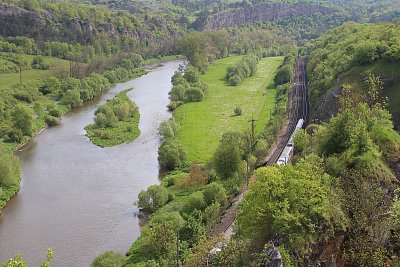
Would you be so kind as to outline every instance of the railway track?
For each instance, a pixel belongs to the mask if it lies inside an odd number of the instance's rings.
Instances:
[[[275,150],[263,166],[270,166],[277,162],[290,137],[294,130],[299,119],[304,119],[305,123],[307,121],[308,107],[307,92],[306,81],[307,83],[306,68],[307,59],[303,57],[297,60],[295,67],[295,74],[292,88],[289,93],[289,119],[288,126],[283,136],[278,144]],[[224,233],[225,235],[230,237],[232,233],[231,227],[235,221],[237,208],[244,196],[244,193],[249,190],[246,186],[240,194],[236,196],[231,206],[225,211],[220,223],[214,228],[211,234],[214,235],[218,235]]]
[[[297,60],[295,68],[295,74],[292,89],[289,94],[289,117],[288,126],[286,131],[282,137],[275,150],[266,162],[264,166],[270,166],[276,163],[289,140],[295,128],[297,123],[300,119],[304,119],[304,121],[307,121],[308,107],[307,95],[306,78],[306,58],[302,57]]]

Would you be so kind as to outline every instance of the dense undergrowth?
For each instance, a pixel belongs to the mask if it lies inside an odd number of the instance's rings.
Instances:
[[[384,95],[389,96],[388,102],[390,111],[394,117],[395,123],[398,127],[400,119],[399,101],[399,95],[396,91],[400,83],[400,78],[397,71],[400,58],[400,28],[398,23],[389,23],[367,24],[346,23],[346,24],[333,30],[329,31],[316,40],[312,46],[312,50],[307,68],[310,78],[310,100],[316,108],[322,103],[327,92],[341,87],[345,84],[361,90],[366,91],[366,87],[362,83],[369,74],[373,74],[382,78],[384,90],[383,91]],[[317,112],[324,112],[322,109]],[[333,94],[337,94],[336,90]]]
[[[138,126],[140,116],[138,108],[129,98],[126,94],[131,90],[124,90],[112,99],[98,108],[95,112],[95,123],[85,127],[88,136],[94,144],[102,147],[106,147],[134,141],[140,134]]]

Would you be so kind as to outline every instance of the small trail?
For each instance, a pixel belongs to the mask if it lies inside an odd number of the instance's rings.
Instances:
[[[303,119],[306,123],[308,112],[308,105],[307,78],[306,71],[307,57],[301,57],[296,62],[294,80],[292,86],[292,88],[289,93],[289,116],[288,123],[283,127],[282,132],[278,137],[275,144],[272,146],[273,150],[265,159],[263,166],[272,166],[279,158],[295,128],[298,120]],[[248,187],[244,187],[239,195],[234,198],[231,205],[223,213],[220,223],[215,227],[211,233],[211,235],[218,235],[223,234],[229,239],[233,233],[233,227],[236,217],[237,209],[245,194],[249,189]]]

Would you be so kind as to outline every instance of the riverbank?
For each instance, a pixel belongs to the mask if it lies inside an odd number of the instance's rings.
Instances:
[[[0,144],[1,151],[7,151],[1,153],[9,153],[13,154],[28,144],[34,138],[45,130],[49,127],[44,121],[44,118],[40,118],[35,120],[34,127],[35,127],[34,132],[31,136],[24,136],[20,143],[13,143],[1,141]],[[118,83],[124,82],[128,80],[135,79],[142,76],[148,73],[145,69],[148,65],[153,64],[161,63],[181,56],[166,56],[159,59],[153,59],[147,60],[143,62],[143,67],[135,69],[139,71],[134,71],[129,75],[123,79],[113,82],[109,84],[107,89],[99,91],[102,92],[107,91]],[[14,177],[13,180],[19,182],[8,186],[0,186],[0,216],[3,209],[11,198],[17,194],[20,189],[20,171],[18,177]],[[47,71],[35,70],[37,72],[32,72],[33,74],[29,76],[30,81],[37,87],[39,86],[39,80],[43,72]],[[59,102],[56,106],[60,113],[60,118],[73,109],[72,107],[67,107]],[[3,88],[2,90],[7,90],[7,88]],[[31,76],[35,74],[37,77]],[[44,105],[48,105],[47,101]]]
[[[168,93],[171,89],[170,78],[183,61],[172,61],[136,79],[121,83],[110,89],[105,91],[93,100],[65,115],[60,125],[51,127],[44,131],[17,153],[22,165],[22,182],[20,192],[8,202],[0,221],[0,263],[20,252],[31,267],[40,265],[43,255],[41,248],[53,247],[55,254],[53,266],[89,266],[93,259],[103,251],[111,249],[122,252],[126,252],[134,240],[140,235],[139,220],[136,215],[138,211],[132,204],[137,198],[139,192],[158,182],[158,171],[157,152],[159,145],[158,127],[161,122],[170,118],[171,113],[167,111]],[[85,135],[84,127],[93,121],[93,115],[97,108],[120,92],[130,88],[135,88],[126,95],[136,103],[140,111],[139,127],[141,134],[134,142],[105,149],[93,145]]]
[[[188,156],[184,165],[174,165],[173,171],[163,178],[160,185],[153,186],[139,194],[138,207],[151,214],[147,224],[142,229],[142,234],[133,244],[128,253],[128,263],[134,266],[142,266],[150,261],[155,259],[161,266],[171,264],[175,252],[176,240],[179,239],[180,257],[181,262],[191,266],[188,254],[193,254],[196,250],[195,246],[203,239],[211,234],[213,230],[219,222],[223,212],[246,183],[246,178],[252,167],[242,157],[250,158],[255,156],[244,156],[246,152],[244,145],[245,139],[245,130],[249,128],[249,121],[253,118],[259,122],[260,126],[254,130],[257,135],[263,131],[268,121],[274,114],[265,111],[273,110],[277,90],[273,82],[277,70],[283,61],[283,57],[277,57],[260,59],[256,75],[245,79],[241,85],[234,87],[229,85],[225,80],[226,67],[240,60],[241,55],[214,61],[204,75],[200,76],[200,80],[206,83],[208,89],[203,100],[199,102],[186,102],[177,108],[173,114],[175,120],[171,120],[163,127],[161,132],[165,139],[159,150],[159,157],[167,155],[169,160],[175,162],[178,157],[181,162],[185,154]],[[191,143],[185,145],[185,153],[181,153],[182,139],[182,132]],[[235,107],[240,107],[246,113],[234,116]],[[212,160],[215,150],[220,149],[216,160]],[[148,203],[148,195],[153,201]],[[179,79],[179,75],[174,75],[175,79]],[[155,248],[150,252],[148,248]],[[217,160],[222,158],[224,162]]]

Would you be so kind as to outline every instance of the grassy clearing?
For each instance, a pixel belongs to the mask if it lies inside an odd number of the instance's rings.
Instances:
[[[45,77],[50,75],[51,70],[28,69],[26,70],[22,70],[22,79],[23,83],[31,82],[35,82],[39,83],[41,78]],[[4,74],[0,74],[0,89],[9,87],[15,84],[18,84],[20,80],[20,73],[18,72],[16,73]],[[44,63],[50,65],[54,63],[58,63],[62,66],[68,70],[69,62],[65,60],[57,58],[43,56],[44,60]],[[35,56],[31,55],[21,55],[26,61],[31,62]]]
[[[223,133],[230,131],[236,131],[243,132],[250,127],[249,120],[253,118],[257,120],[256,132],[260,133],[269,118],[269,111],[273,106],[276,91],[273,83],[273,79],[277,69],[283,61],[283,57],[274,57],[261,59],[258,65],[258,72],[252,77],[248,78],[241,84],[237,87],[229,86],[225,79],[226,67],[239,61],[242,56],[236,56],[218,60],[213,63],[201,78],[208,86],[208,92],[202,102],[188,103],[180,107],[173,114],[182,127],[175,139],[184,146],[188,156],[188,161],[194,161],[205,162],[210,159]],[[233,110],[239,106],[242,110],[242,116],[234,116]]]

